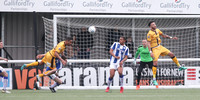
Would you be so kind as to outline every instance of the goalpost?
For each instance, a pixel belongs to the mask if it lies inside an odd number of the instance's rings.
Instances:
[[[133,58],[138,46],[143,44],[141,44],[142,39],[146,39],[146,35],[149,31],[148,22],[154,20],[156,23],[158,28],[164,33],[169,35],[178,37],[178,40],[163,39],[161,36],[162,43],[160,44],[167,48],[175,54],[181,64],[185,64],[186,67],[191,68],[196,70],[195,75],[188,75],[192,70],[180,71],[179,70],[169,57],[160,57],[158,65],[157,74],[157,80],[159,85],[163,88],[186,88],[190,87],[194,88],[198,87],[192,82],[200,81],[197,79],[199,72],[200,62],[200,35],[200,15],[54,15],[53,21],[52,19],[43,18],[44,22],[45,30],[45,50],[46,52],[52,49],[58,43],[64,40],[66,36],[72,36],[74,40],[73,46],[71,47],[67,46],[65,54],[68,58],[68,65],[63,68],[59,73],[62,80],[66,83],[59,88],[68,89],[72,88],[77,89],[101,89],[105,87],[109,76],[109,58],[110,56],[108,52],[110,47],[112,43],[118,41],[120,36],[124,36],[128,39],[126,44],[130,50],[130,54],[129,58],[124,65],[124,86],[128,88],[133,88],[134,85],[135,87],[137,74],[139,64],[136,66],[132,66]],[[152,74],[151,70],[147,67],[142,71],[141,85],[151,88],[152,83],[151,82]],[[114,87],[118,88],[119,82],[118,77],[118,73],[116,73],[113,83]],[[96,26],[96,32],[92,34],[87,31],[88,26]]]

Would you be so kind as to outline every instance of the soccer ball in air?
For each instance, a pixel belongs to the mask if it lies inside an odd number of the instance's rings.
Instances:
[[[88,32],[93,33],[97,32],[96,31],[96,30],[95,26],[91,26],[88,28]]]

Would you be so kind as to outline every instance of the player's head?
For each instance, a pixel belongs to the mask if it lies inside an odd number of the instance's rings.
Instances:
[[[124,45],[126,41],[126,38],[122,36],[121,35],[119,42],[121,45]]]
[[[4,42],[0,41],[0,48],[3,48],[3,43]]]
[[[156,29],[157,28],[156,25],[155,21],[150,21],[148,25],[151,29]]]
[[[73,38],[71,37],[66,37],[65,40],[65,45],[69,45],[68,46],[72,45],[73,41]]]
[[[142,44],[145,48],[147,45],[147,40],[145,39],[143,41],[142,39]]]

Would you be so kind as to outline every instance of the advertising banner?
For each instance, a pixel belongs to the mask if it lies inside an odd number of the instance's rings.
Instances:
[[[3,12],[34,12],[32,11],[41,12],[59,12],[63,13],[72,12],[77,13],[75,12],[84,13],[144,13],[165,14],[200,14],[199,9],[200,11],[200,1],[198,0],[191,0],[193,1],[187,0],[0,0],[0,11]]]
[[[110,68],[108,67],[99,67],[97,68],[93,67],[87,67],[83,68],[64,68],[59,71],[59,75],[64,83],[62,86],[102,86],[106,85],[107,82],[109,77],[109,72]],[[168,86],[180,85],[184,85],[184,71],[180,71],[176,68],[158,68],[157,73],[157,81],[159,85]],[[136,86],[137,80],[137,78],[138,68],[126,67],[125,66],[123,70],[124,80],[124,86]],[[151,69],[145,67],[142,73],[142,77],[140,83],[140,85],[145,85],[147,86],[152,85],[152,73]],[[113,86],[119,86],[119,75],[117,71],[113,80]],[[48,86],[49,79],[48,78],[44,78],[44,85],[47,86]]]
[[[34,82],[36,82],[36,76],[35,78],[36,74],[36,68],[34,67],[30,67],[27,69],[23,69],[21,72],[20,67],[20,66],[18,67],[13,67],[13,89],[33,89],[34,87]],[[37,67],[39,68],[38,71],[39,74],[43,72],[43,67]]]
[[[8,83],[6,89],[12,89],[13,85],[12,87],[12,68],[4,68],[8,74]],[[4,78],[2,77],[0,77],[0,89],[4,88],[3,87],[3,84]]]
[[[107,83],[109,76],[109,72],[110,68],[108,67],[82,67],[76,68],[70,67],[72,68],[63,68],[58,72],[59,76],[64,83],[62,86],[105,86]],[[176,68],[175,67],[171,68],[163,67],[159,67],[157,70],[157,81],[159,85],[164,86],[184,85],[184,71],[180,71]],[[31,68],[25,69],[21,72],[20,67],[14,67],[13,70],[14,77],[13,80],[13,88],[16,89],[33,89],[34,83],[36,80],[36,76],[35,78],[36,72],[36,68]],[[138,67],[124,67],[123,71],[124,79],[124,86],[136,86],[137,80]],[[151,69],[147,67],[143,69],[142,76],[140,83],[140,85],[147,86],[153,85],[152,84],[152,73]],[[51,79],[50,83],[48,77],[43,77],[42,81],[44,82],[39,86],[49,86],[49,85],[54,83]],[[113,80],[113,86],[119,86],[119,76],[117,71]],[[42,68],[44,67],[39,67],[38,72],[39,73],[41,73],[46,70]]]
[[[185,72],[185,85],[200,85],[200,68],[198,67],[189,67]]]

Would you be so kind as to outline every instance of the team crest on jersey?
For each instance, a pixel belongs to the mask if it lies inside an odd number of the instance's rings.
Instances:
[[[147,37],[150,38],[150,36]]]
[[[126,47],[124,46],[121,48],[120,49],[122,53],[125,52]]]
[[[58,49],[61,50],[61,48]]]

